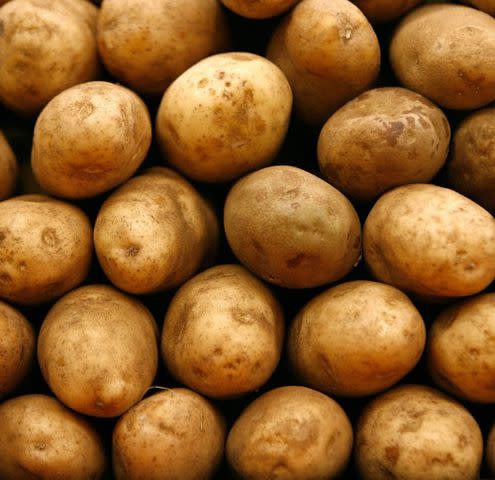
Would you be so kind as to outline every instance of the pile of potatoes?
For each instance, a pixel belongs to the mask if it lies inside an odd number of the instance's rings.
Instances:
[[[322,480],[335,478],[373,480],[472,480],[495,477],[495,72],[495,0],[435,1],[401,0],[0,0],[0,479]]]

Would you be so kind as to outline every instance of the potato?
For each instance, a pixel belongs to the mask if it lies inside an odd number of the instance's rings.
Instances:
[[[166,92],[161,102],[156,121],[156,129],[159,143],[168,162],[187,176],[199,181],[218,182],[231,180],[248,172],[268,165],[275,157],[285,137],[289,122],[292,104],[292,96],[290,86],[280,69],[262,57],[249,53],[231,52],[210,57],[193,66],[179,77]]]
[[[344,283],[325,291],[314,298],[301,310],[291,326],[288,344],[289,357],[294,370],[302,381],[312,387],[327,393],[344,396],[361,396],[373,394],[390,387],[412,370],[419,360],[425,345],[426,332],[422,318],[408,297],[394,287],[370,281],[354,281]]]
[[[98,58],[94,26],[90,25],[90,9],[94,11],[93,17],[96,18],[96,7],[82,0],[57,0],[11,0],[0,9],[0,57],[2,61],[0,72],[0,101],[13,110],[25,115],[34,116],[54,97],[64,90],[74,85],[95,79],[99,73]],[[74,8],[80,9],[87,13],[77,15]],[[81,4],[77,7],[73,7],[77,3]]]
[[[274,371],[280,359],[284,332],[283,312],[277,300],[265,286],[242,267],[237,265],[217,265],[189,280],[175,295],[165,317],[161,343],[163,359],[168,370],[182,383],[200,393],[213,398],[232,398],[256,390],[266,383]]]
[[[409,14],[398,26],[393,36],[390,47],[390,59],[395,75],[404,86],[429,98],[445,108],[456,109],[472,109],[481,107],[495,100],[495,19],[477,10],[465,6],[449,4],[438,4],[421,7]]]
[[[91,480],[103,478],[106,463],[102,442],[88,422],[65,407],[55,399],[45,395],[33,394],[18,397],[0,404],[0,459],[0,478],[24,480],[38,479],[55,480],[72,479]]]
[[[147,108],[144,103],[136,94],[124,87],[106,82],[90,82],[76,86],[61,93],[48,104],[38,118],[35,126],[32,153],[32,168],[37,180],[43,188],[54,195],[73,199],[91,197],[107,191],[122,183],[133,175],[145,158],[151,143],[151,123]]]
[[[492,343],[495,338],[495,292],[475,297],[462,303],[450,307],[443,311],[433,323],[429,333],[428,342],[428,364],[433,378],[440,387],[455,395],[473,402],[495,403],[495,352]]]
[[[402,88],[393,87],[375,89],[364,93],[348,103],[331,116],[321,131],[318,143],[318,158],[320,169],[323,175],[331,184],[356,201],[367,201],[372,200],[393,187],[410,183],[429,182],[440,169],[447,158],[450,138],[450,128],[447,118],[439,108],[422,96]]]
[[[273,166],[253,173],[239,180],[230,191],[226,199],[224,211],[224,224],[227,240],[237,258],[251,271],[271,283],[288,288],[309,288],[338,280],[347,274],[359,260],[361,244],[361,231],[359,219],[351,203],[338,191],[319,178],[299,168],[288,166]]]
[[[347,0],[302,0],[275,30],[268,47],[267,57],[282,69],[289,81],[293,92],[296,112],[303,121],[315,125],[321,125],[341,106],[370,87],[377,77],[380,66],[380,49],[376,35],[365,16],[357,7]]]
[[[495,475],[495,424],[491,429],[488,437],[486,451],[486,455],[487,463],[491,473]]]
[[[101,7],[98,24],[98,45],[100,54],[106,67],[112,74],[135,90],[145,94],[161,95],[175,78],[201,59],[213,54],[227,49],[230,43],[228,27],[225,16],[217,0],[103,0]]]
[[[495,192],[493,187],[495,183],[495,144],[492,140],[495,136],[495,107],[478,111],[470,115],[464,120],[456,131],[454,137],[451,160],[448,166],[448,175],[449,181],[453,188],[474,200],[488,210],[495,214]]]
[[[102,206],[95,223],[94,238],[96,251],[100,264],[108,278],[119,288],[131,293],[142,294],[170,289],[181,284],[189,278],[215,254],[218,241],[218,224],[215,214],[210,206],[186,180],[170,169],[155,167],[130,180],[107,199]]]
[[[205,399],[193,391],[181,388],[175,388],[160,392],[143,400],[121,417],[113,432],[113,459],[114,473],[117,480],[158,479],[171,479],[192,480],[213,478],[222,458],[226,433],[225,423],[219,412]]]
[[[141,399],[155,377],[158,359],[157,338],[157,327],[151,314],[140,302],[125,295],[110,287],[102,285],[90,285],[75,290],[60,299],[49,311],[41,327],[38,342],[38,359],[42,374],[53,392],[67,406],[81,413],[97,417],[114,417],[122,414]]]
[[[3,133],[0,130],[0,201],[11,197],[14,193],[16,187],[18,172],[16,157]]]
[[[480,428],[469,412],[460,404],[437,391],[428,387],[417,385],[404,385],[379,396],[368,405],[362,414],[357,427],[355,457],[362,480],[387,480],[391,479],[404,480],[477,480],[482,458],[483,442]]]
[[[229,434],[226,447],[227,462],[240,479],[263,479],[306,480],[335,478],[343,471],[351,455],[353,436],[351,424],[344,411],[335,401],[323,394],[307,388],[297,386],[276,388],[260,396],[244,410],[233,426]]]
[[[495,16],[495,0],[465,0],[465,3],[471,4],[473,6],[493,16]]]
[[[261,19],[273,17],[281,14],[290,9],[290,8],[301,0],[259,0],[255,1],[249,0],[221,0],[224,5],[231,10],[239,15],[250,18],[257,19]]]
[[[0,398],[10,393],[19,385],[26,375],[31,366],[34,354],[35,340],[35,334],[33,328],[24,316],[18,311],[4,302],[0,302]]]
[[[392,21],[404,14],[419,4],[423,0],[352,0],[366,16],[371,23],[380,23]]]
[[[486,210],[458,193],[443,187],[423,184],[414,184],[396,188],[382,196],[376,203],[367,217],[363,231],[363,247],[365,260],[375,278],[405,291],[419,295],[431,300],[472,295],[486,288],[495,279],[495,220]]]
[[[0,203],[0,297],[8,301],[21,304],[38,304],[56,299],[82,282],[86,277],[90,266],[92,253],[92,229],[87,216],[77,207],[44,195],[22,195]]]

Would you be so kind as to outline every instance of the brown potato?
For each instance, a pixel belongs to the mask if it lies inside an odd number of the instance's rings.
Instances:
[[[410,183],[429,182],[444,164],[448,152],[450,137],[450,126],[444,113],[432,103],[420,95],[402,88],[393,87],[375,89],[364,93],[348,103],[331,116],[321,131],[318,143],[318,159],[321,172],[327,181],[351,198],[360,201],[372,200],[393,187]]]
[[[38,304],[56,299],[82,282],[86,277],[90,266],[92,253],[92,229],[88,218],[79,208],[44,195],[24,195],[0,202],[0,297],[14,303],[25,304]]]
[[[205,480],[213,478],[223,456],[226,428],[224,420],[218,411],[205,399],[193,391],[181,388],[174,388],[158,393],[140,402],[120,418],[113,432],[113,458],[114,474],[117,480],[141,480],[156,479]]]
[[[486,453],[486,457],[488,466],[492,474],[495,475],[495,425],[493,425],[490,431],[487,442]]]
[[[225,16],[217,0],[106,0],[102,3],[98,23],[98,45],[100,54],[106,67],[112,74],[135,90],[146,94],[161,95],[175,78],[201,59],[218,52],[226,50],[230,44],[228,27]]]
[[[360,418],[356,433],[356,446],[355,451],[356,461],[362,480],[388,480],[393,478],[399,480],[474,480],[478,478],[482,458],[483,442],[480,428],[467,409],[445,395],[428,387],[417,385],[404,385],[379,396],[366,407]]]
[[[422,2],[422,0],[352,0],[366,16],[371,23],[378,23],[389,22],[398,18]]]
[[[297,316],[291,326],[288,344],[289,358],[296,373],[309,386],[330,394],[346,396],[362,396],[376,393],[392,386],[408,373],[418,363],[425,346],[426,332],[422,317],[408,297],[394,287],[370,281],[355,281],[341,284],[322,293],[309,302]]]
[[[451,190],[434,185],[414,184],[397,188],[383,195],[376,203],[369,214],[363,229],[363,244],[364,256],[373,276],[379,280],[406,291],[431,299],[468,296],[479,292],[488,286],[495,278],[495,219],[485,210],[467,198]]]
[[[130,180],[109,197],[101,208],[95,223],[94,239],[97,256],[105,273],[112,283],[121,289],[131,293],[142,294],[170,289],[183,283],[215,255],[219,232],[218,222],[212,208],[184,178],[170,169],[155,167]]]
[[[44,189],[55,195],[73,199],[95,196],[117,186],[132,176],[144,160],[150,146],[152,133],[150,117],[146,106],[140,98],[127,88],[107,82],[90,82],[76,86],[61,93],[48,104],[38,118],[35,126],[32,153],[32,166],[36,179]]]
[[[255,0],[257,1],[250,0],[221,0],[225,6],[239,15],[249,18],[258,19],[270,18],[281,14],[288,10],[301,0]]]
[[[353,434],[351,424],[344,411],[335,401],[325,395],[304,387],[290,386],[275,389],[260,396],[245,409],[232,427],[227,440],[226,451],[228,463],[240,479],[269,479],[299,480],[334,479],[345,469],[352,451]]]
[[[475,9],[459,5],[447,4],[434,4],[421,7],[411,13],[400,23],[393,36],[390,48],[390,59],[395,74],[404,86],[429,98],[445,108],[456,109],[472,109],[481,107],[495,100],[495,19]]]
[[[42,325],[38,341],[38,359],[42,374],[54,393],[64,404],[81,413],[97,417],[112,417],[120,415],[140,400],[152,383],[156,373],[158,360],[157,337],[157,327],[148,309],[138,301],[129,297],[110,287],[102,285],[91,285],[77,289],[63,297],[51,308]]]
[[[274,371],[280,359],[284,332],[283,312],[275,297],[262,283],[239,265],[218,265],[194,277],[181,287],[170,304],[165,318],[161,343],[163,359],[168,370],[182,383],[200,393],[213,398],[232,398],[256,390],[266,383]]]
[[[0,130],[0,201],[11,197],[14,193],[17,181],[18,169],[16,157],[3,133]]]
[[[376,35],[365,16],[357,7],[347,0],[302,0],[292,11],[275,31],[268,47],[267,57],[282,69],[289,81],[293,92],[296,113],[307,123],[321,125],[327,120],[329,116],[345,103],[369,88],[374,82],[378,74],[380,65],[380,49]]]
[[[493,16],[495,16],[495,0],[464,0],[464,3],[470,4],[475,7]]]

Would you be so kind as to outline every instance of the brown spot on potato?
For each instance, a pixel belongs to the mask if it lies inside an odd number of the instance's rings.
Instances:
[[[125,251],[127,257],[135,257],[140,251],[140,247],[134,244],[132,245],[127,246]]]
[[[304,253],[300,253],[289,259],[286,263],[287,267],[291,269],[299,267],[303,262],[308,262],[313,261],[315,257]]]
[[[41,239],[42,237],[42,242],[46,245],[50,247],[56,247],[60,242],[60,241],[56,233],[55,229],[49,227],[45,227],[47,228],[43,229]]]
[[[12,282],[12,279],[10,275],[4,272],[5,273],[0,274],[0,283],[5,284]]]
[[[388,145],[392,146],[396,146],[398,137],[403,133],[405,127],[403,123],[398,121],[396,122],[389,122],[385,130],[385,139]]]
[[[265,254],[265,251],[263,247],[257,240],[253,239],[252,242],[253,247],[257,253],[258,252],[261,256]]]
[[[245,310],[239,307],[232,307],[230,310],[232,317],[234,321],[243,325],[248,325],[257,324],[263,328],[266,329],[272,330],[272,326],[263,313],[259,312],[255,310]]]
[[[202,78],[198,83],[198,86],[199,88],[203,88],[207,86],[209,81],[208,82],[208,78],[204,77],[206,78]]]
[[[397,462],[400,455],[400,450],[398,446],[394,445],[395,446],[390,446],[385,448],[385,456],[388,461],[394,466]]]
[[[243,53],[235,52],[230,52],[232,53],[228,53],[227,56],[234,60],[241,61],[251,61],[254,59],[251,55]]]
[[[201,368],[196,366],[193,366],[192,369],[191,368],[193,374],[199,376],[200,378],[204,378],[207,377],[207,373]]]

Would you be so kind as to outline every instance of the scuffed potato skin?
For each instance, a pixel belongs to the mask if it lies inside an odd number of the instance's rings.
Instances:
[[[16,157],[3,133],[0,130],[0,201],[9,198],[14,194],[17,182],[18,172],[18,167]]]
[[[298,3],[301,0],[258,0],[254,1],[250,0],[221,0],[225,6],[239,15],[249,18],[256,19],[261,19],[273,17],[282,14]]]
[[[389,22],[396,19],[409,11],[422,2],[422,0],[352,0],[366,16],[372,24]]]

